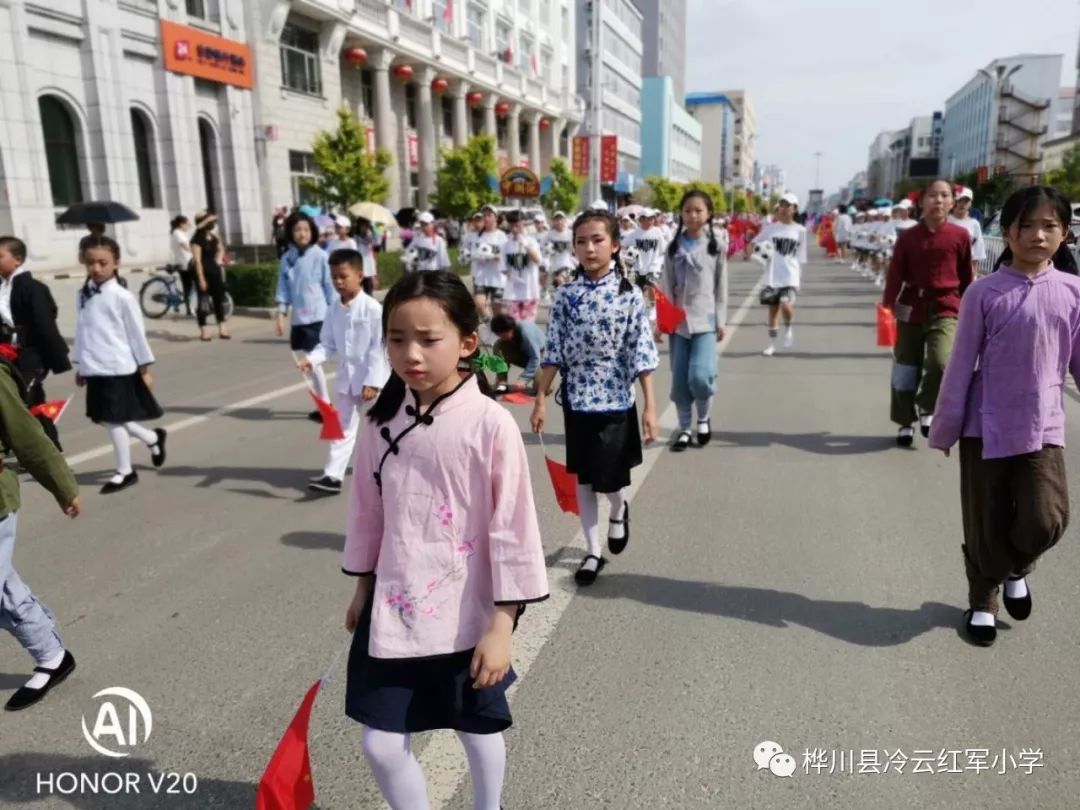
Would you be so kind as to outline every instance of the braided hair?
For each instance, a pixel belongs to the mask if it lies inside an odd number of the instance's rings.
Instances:
[[[620,276],[620,283],[619,290],[620,294],[631,292],[634,288],[627,275],[626,269],[622,259],[618,220],[615,215],[605,210],[589,209],[575,219],[572,232],[575,243],[577,232],[580,226],[591,221],[599,221],[605,224],[605,228],[613,244],[613,260],[615,268]],[[575,272],[575,278],[585,277],[586,273],[583,265],[579,262],[578,266]]]
[[[671,259],[676,257],[681,237],[684,231],[684,227],[681,210],[690,199],[700,199],[704,204],[708,213],[708,223],[707,227],[708,241],[708,255],[713,256],[719,255],[719,245],[716,239],[713,223],[714,211],[714,205],[710,195],[699,189],[690,189],[683,196],[679,204],[680,215],[678,228],[674,237],[668,247],[668,255]]]

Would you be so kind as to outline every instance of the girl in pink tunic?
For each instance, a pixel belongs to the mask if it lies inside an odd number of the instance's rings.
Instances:
[[[505,691],[516,677],[510,664],[512,631],[526,604],[548,598],[545,563],[523,441],[512,416],[489,396],[481,376],[459,374],[459,364],[470,366],[477,353],[479,316],[472,296],[458,278],[445,270],[404,275],[384,300],[383,329],[393,374],[369,414],[358,441],[342,571],[359,579],[346,615],[346,629],[355,632],[348,666],[346,714],[364,725],[363,749],[385,798],[394,810],[424,810],[428,805],[423,776],[409,744],[412,732],[454,728],[467,751],[478,808],[498,810],[506,758],[502,732],[512,723]]]

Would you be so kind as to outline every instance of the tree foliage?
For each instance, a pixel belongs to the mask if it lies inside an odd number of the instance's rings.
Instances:
[[[684,189],[681,184],[667,178],[656,176],[646,178],[646,185],[649,191],[648,199],[651,206],[663,211],[673,211],[677,208]]]
[[[499,194],[490,187],[489,177],[497,174],[497,167],[494,138],[486,135],[473,136],[463,147],[441,150],[441,162],[436,174],[436,189],[430,202],[444,215],[464,220],[485,204],[497,204],[500,200]]]
[[[301,179],[302,185],[316,200],[332,209],[343,210],[358,202],[369,201],[382,203],[389,194],[389,183],[384,172],[394,162],[389,152],[381,149],[370,155],[366,151],[366,131],[350,109],[343,107],[338,110],[338,130],[320,132],[313,143],[313,157],[318,170],[317,177]]]
[[[1047,172],[1044,179],[1045,184],[1053,186],[1074,201],[1080,201],[1080,144],[1070,148],[1063,157],[1063,163],[1061,168]]]
[[[576,177],[571,170],[564,158],[556,157],[551,160],[549,173],[552,180],[552,186],[548,193],[541,197],[541,203],[548,212],[562,211],[570,215],[579,208],[583,183],[583,179]]]

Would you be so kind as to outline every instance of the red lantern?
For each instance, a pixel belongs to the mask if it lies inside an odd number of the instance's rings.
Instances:
[[[540,130],[547,130],[551,128],[551,123],[550,119],[546,118],[542,118],[539,123]]]
[[[432,82],[431,86],[433,91],[437,93],[444,93],[449,87],[449,83],[445,78],[437,77]]]
[[[501,117],[504,117],[508,115],[510,111],[510,104],[506,102],[499,102],[495,107],[495,113]]]
[[[368,55],[365,49],[361,47],[356,46],[345,49],[344,53],[344,57],[346,61],[358,69],[367,62]]]
[[[393,71],[395,76],[402,81],[406,81],[412,78],[413,74],[413,69],[410,65],[402,64],[394,67]]]
[[[469,92],[466,98],[469,104],[474,107],[480,105],[484,100],[484,96],[482,92],[477,91]]]

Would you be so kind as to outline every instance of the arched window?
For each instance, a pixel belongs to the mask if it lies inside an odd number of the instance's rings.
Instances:
[[[62,101],[53,96],[46,95],[39,98],[39,109],[42,125],[53,205],[57,207],[66,207],[83,201],[82,184],[79,167],[79,151],[76,136],[76,126],[71,114]]]
[[[145,115],[134,108],[130,110],[134,149],[140,193],[141,204],[143,208],[159,208],[154,182],[153,163],[153,152],[151,146],[151,129]]]

